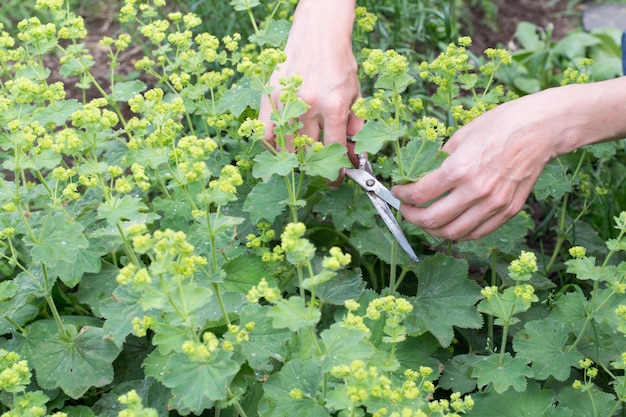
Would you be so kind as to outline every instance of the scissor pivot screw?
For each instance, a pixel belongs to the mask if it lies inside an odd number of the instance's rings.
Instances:
[[[366,181],[366,185],[370,187],[374,186],[375,185],[375,181],[373,179],[369,179]]]

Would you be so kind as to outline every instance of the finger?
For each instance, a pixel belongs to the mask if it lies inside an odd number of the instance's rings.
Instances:
[[[448,174],[443,164],[442,167],[427,174],[416,182],[403,185],[397,185],[392,188],[393,195],[405,203],[416,206],[422,206],[449,192],[453,188],[457,181]]]

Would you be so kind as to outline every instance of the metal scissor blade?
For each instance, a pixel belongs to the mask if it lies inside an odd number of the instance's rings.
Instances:
[[[388,204],[376,195],[368,191],[367,195],[390,231],[401,247],[414,262],[419,262],[419,259],[412,248],[390,209]]]
[[[388,204],[397,210],[400,210],[400,201],[391,194],[391,192],[370,173],[363,169],[346,169],[344,173],[361,186],[366,192],[374,194],[383,199]]]

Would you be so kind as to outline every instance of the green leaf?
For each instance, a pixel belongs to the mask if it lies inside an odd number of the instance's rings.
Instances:
[[[360,269],[353,271],[343,271],[337,274],[330,280],[321,284],[316,287],[316,295],[323,303],[338,305],[343,305],[345,301],[352,299],[358,299],[365,288],[365,284]]]
[[[220,288],[226,291],[237,291],[246,295],[251,288],[259,283],[263,276],[270,285],[276,285],[275,280],[271,275],[266,262],[263,262],[260,257],[252,256],[240,256],[231,260],[224,264],[223,269],[226,274],[223,280],[220,284]]]
[[[53,123],[56,126],[63,126],[74,112],[82,107],[82,104],[75,99],[69,99],[51,104],[44,109],[38,112],[34,120],[38,121],[43,126],[49,123]]]
[[[514,316],[529,309],[533,301],[537,301],[536,299],[526,300],[515,294],[515,287],[508,287],[503,292],[488,298],[484,299],[478,304],[477,308],[480,312],[496,317],[495,324],[503,326],[514,324],[520,320],[514,317]]]
[[[314,210],[328,217],[332,220],[334,227],[339,231],[352,230],[354,224],[358,223],[368,228],[374,227],[377,212],[365,192],[359,187],[354,186],[347,181],[344,181],[337,190],[326,189],[321,192],[322,196],[319,201],[314,207]]]
[[[32,354],[31,361],[36,371],[37,379],[40,386],[45,389],[53,389],[59,387],[69,396],[75,399],[79,398],[91,387],[101,387],[113,382],[113,368],[112,363],[121,351],[105,334],[101,328],[85,326],[73,337],[66,340],[59,334],[55,334],[37,344]]]
[[[517,39],[524,49],[530,50],[534,50],[539,48],[541,41],[539,38],[539,32],[537,27],[535,24],[527,22],[520,22],[517,26],[515,34]]]
[[[615,396],[609,393],[600,391],[595,385],[588,394],[581,395],[580,391],[576,390],[571,387],[566,387],[558,393],[557,401],[573,411],[573,417],[606,416],[615,416],[610,412],[615,410],[617,403]],[[589,400],[592,396],[593,401]]]
[[[292,332],[303,328],[311,326],[315,326],[322,316],[318,309],[312,309],[306,306],[304,299],[298,296],[294,296],[287,299],[282,299],[275,305],[271,307],[267,316],[273,319],[273,326],[277,329],[289,328]]]
[[[295,154],[286,152],[282,152],[276,155],[266,150],[255,157],[254,160],[255,164],[252,171],[254,178],[262,178],[269,179],[272,175],[285,176],[291,173],[293,169],[297,168],[299,164]]]
[[[245,11],[255,7],[261,4],[259,0],[231,0],[229,4],[237,11]]]
[[[245,211],[250,213],[250,221],[255,224],[264,219],[270,222],[272,222],[285,210],[289,196],[284,178],[274,176],[267,182],[258,183],[248,195],[244,203],[243,207]]]
[[[561,199],[565,193],[571,192],[573,190],[571,182],[571,178],[567,175],[567,169],[555,160],[553,160],[545,167],[540,176],[533,189],[533,193],[538,200],[544,200],[550,197],[557,199]]]
[[[577,278],[581,280],[602,281],[609,281],[613,273],[611,268],[603,268],[595,265],[595,258],[594,256],[580,258],[570,259],[565,262],[567,266],[567,273],[575,274]]]
[[[120,270],[113,265],[105,262],[101,271],[93,274],[85,274],[82,278],[76,294],[80,302],[89,305],[93,313],[97,317],[103,317],[100,310],[102,303],[110,298],[114,291],[119,286],[115,279]]]
[[[535,372],[535,379],[544,380],[551,376],[560,381],[566,380],[570,374],[570,367],[578,367],[578,361],[584,358],[579,351],[567,351],[566,347],[569,337],[569,333],[566,329],[564,324],[551,318],[529,322],[515,335],[513,345],[518,357],[527,359],[532,362],[531,369]]]
[[[261,91],[251,87],[250,79],[243,78],[239,83],[228,90],[226,92],[220,99],[217,104],[217,113],[223,113],[229,110],[235,117],[239,117],[248,107],[258,111],[261,95]]]
[[[147,206],[142,202],[140,198],[129,195],[125,195],[124,197],[114,199],[112,206],[105,202],[101,203],[97,210],[99,220],[100,219],[105,219],[111,226],[116,226],[118,221],[125,220],[134,220],[142,213],[147,211]]]
[[[323,368],[325,372],[329,372],[333,366],[348,364],[355,360],[364,360],[371,357],[375,352],[371,345],[367,343],[366,338],[367,334],[362,331],[357,329],[347,328],[338,323],[334,323],[329,329],[324,330],[321,334],[321,339],[324,349],[324,360]]]
[[[446,362],[445,362],[443,367],[444,371],[439,381],[439,385],[443,388],[462,393],[471,393],[476,387],[476,381],[472,376],[472,372],[476,363],[482,358],[475,354],[462,354],[455,356]]]
[[[475,401],[475,405],[467,415],[469,417],[519,417],[523,416],[542,417],[571,417],[572,415],[570,410],[559,408],[560,412],[556,413],[555,398],[555,393],[551,390],[540,390],[539,386],[535,383],[531,383],[526,392],[517,392],[513,390],[509,390],[503,393],[498,393],[492,392],[475,394],[471,396]]]
[[[392,177],[394,182],[404,184],[416,181],[429,172],[439,167],[443,161],[447,158],[447,154],[441,150],[442,140],[429,140],[421,138],[413,138],[402,151],[400,156],[402,160],[402,165],[405,171],[403,175],[395,171]]]
[[[531,378],[533,373],[527,365],[528,360],[521,358],[513,358],[508,352],[503,355],[497,354],[493,354],[477,362],[473,371],[472,376],[477,379],[477,384],[480,389],[492,383],[496,392],[501,394],[506,391],[511,387],[516,391],[521,392],[525,391],[527,383],[526,378]]]
[[[317,402],[318,387],[322,380],[322,369],[318,360],[311,360],[303,362],[298,360],[292,360],[284,365],[280,372],[271,376],[263,385],[264,395],[259,405],[259,416],[264,417],[328,417],[331,415]],[[304,394],[300,400],[289,395],[293,389],[298,389]]]
[[[525,242],[529,230],[534,227],[534,223],[531,217],[524,212],[521,212],[490,234],[478,240],[459,242],[456,246],[459,251],[473,253],[481,259],[485,260],[491,257],[495,251],[497,253],[511,254],[517,257],[522,249],[526,249]]]
[[[249,332],[249,340],[241,344],[242,352],[245,356],[250,367],[258,372],[269,372],[273,370],[274,366],[271,362],[284,362],[287,354],[286,344],[291,337],[291,332],[287,329],[277,329],[272,326],[271,318],[268,316],[269,306],[261,306],[257,304],[248,304],[243,308],[240,318],[240,322],[245,325],[247,323],[254,322],[254,329]]]
[[[359,153],[366,152],[374,154],[378,153],[386,143],[396,141],[407,133],[407,129],[405,125],[398,129],[388,126],[376,121],[368,121],[365,124],[354,137],[356,143],[355,148],[355,152]]]
[[[118,82],[113,85],[110,96],[109,95],[110,100],[120,102],[125,102],[132,98],[136,95],[142,92],[146,89],[146,84],[139,80],[134,80],[132,81]]]
[[[278,20],[270,20],[265,27],[256,34],[251,35],[249,39],[252,42],[262,46],[268,44],[271,46],[276,48],[281,46],[286,41],[291,25],[291,23],[283,19]]]
[[[305,156],[305,161],[300,168],[303,171],[312,176],[321,176],[329,180],[333,181],[337,180],[339,172],[342,168],[346,168],[352,166],[346,154],[346,148],[342,145],[338,143],[334,143],[323,147],[320,151],[315,152],[312,148],[308,149]]]
[[[80,251],[88,247],[88,242],[82,232],[84,227],[79,223],[71,223],[64,214],[59,213],[51,217],[46,218],[39,233],[38,241],[26,240],[27,244],[32,246],[31,254],[34,262],[43,263],[50,266],[54,265],[59,261],[72,262],[76,260]]]
[[[203,411],[212,407],[215,401],[226,399],[228,387],[239,370],[239,364],[231,359],[232,352],[217,349],[211,353],[211,357],[205,362],[199,362],[191,361],[187,355],[180,353],[168,358],[165,370],[164,376],[150,375],[161,380],[166,387],[171,388],[172,396],[170,402],[182,415],[191,412],[198,415]]]
[[[88,248],[78,250],[73,261],[69,262],[63,260],[58,262],[54,267],[49,270],[49,273],[54,276],[58,276],[69,288],[75,287],[81,280],[85,273],[97,273],[101,268],[101,256],[103,252],[97,248],[88,247]]]
[[[102,302],[100,306],[100,312],[106,319],[103,328],[104,330],[118,346],[122,345],[127,335],[133,331],[132,320],[136,317],[140,318],[147,314],[144,310],[139,302],[140,295],[127,286],[120,286],[113,292],[112,296]]]
[[[461,260],[438,254],[430,258],[425,259],[418,265],[418,289],[415,298],[411,300],[414,307],[412,312],[405,321],[408,332],[415,335],[428,331],[434,335],[443,347],[449,346],[454,336],[454,327],[479,329],[483,324],[482,317],[476,310],[475,303],[481,298],[480,289],[474,281],[468,279],[467,263]]]

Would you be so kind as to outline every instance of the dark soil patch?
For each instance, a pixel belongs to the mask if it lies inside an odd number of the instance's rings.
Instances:
[[[495,17],[486,16],[485,10],[477,7],[471,9],[471,21],[468,28],[473,40],[473,50],[478,53],[482,53],[486,48],[503,46],[514,47],[515,43],[515,32],[519,23],[524,21],[533,23],[543,30],[551,25],[553,32],[553,39],[560,39],[573,30],[581,26],[581,16],[584,5],[580,5],[568,10],[568,0],[560,0],[556,3],[545,0],[497,0],[498,9]]]

